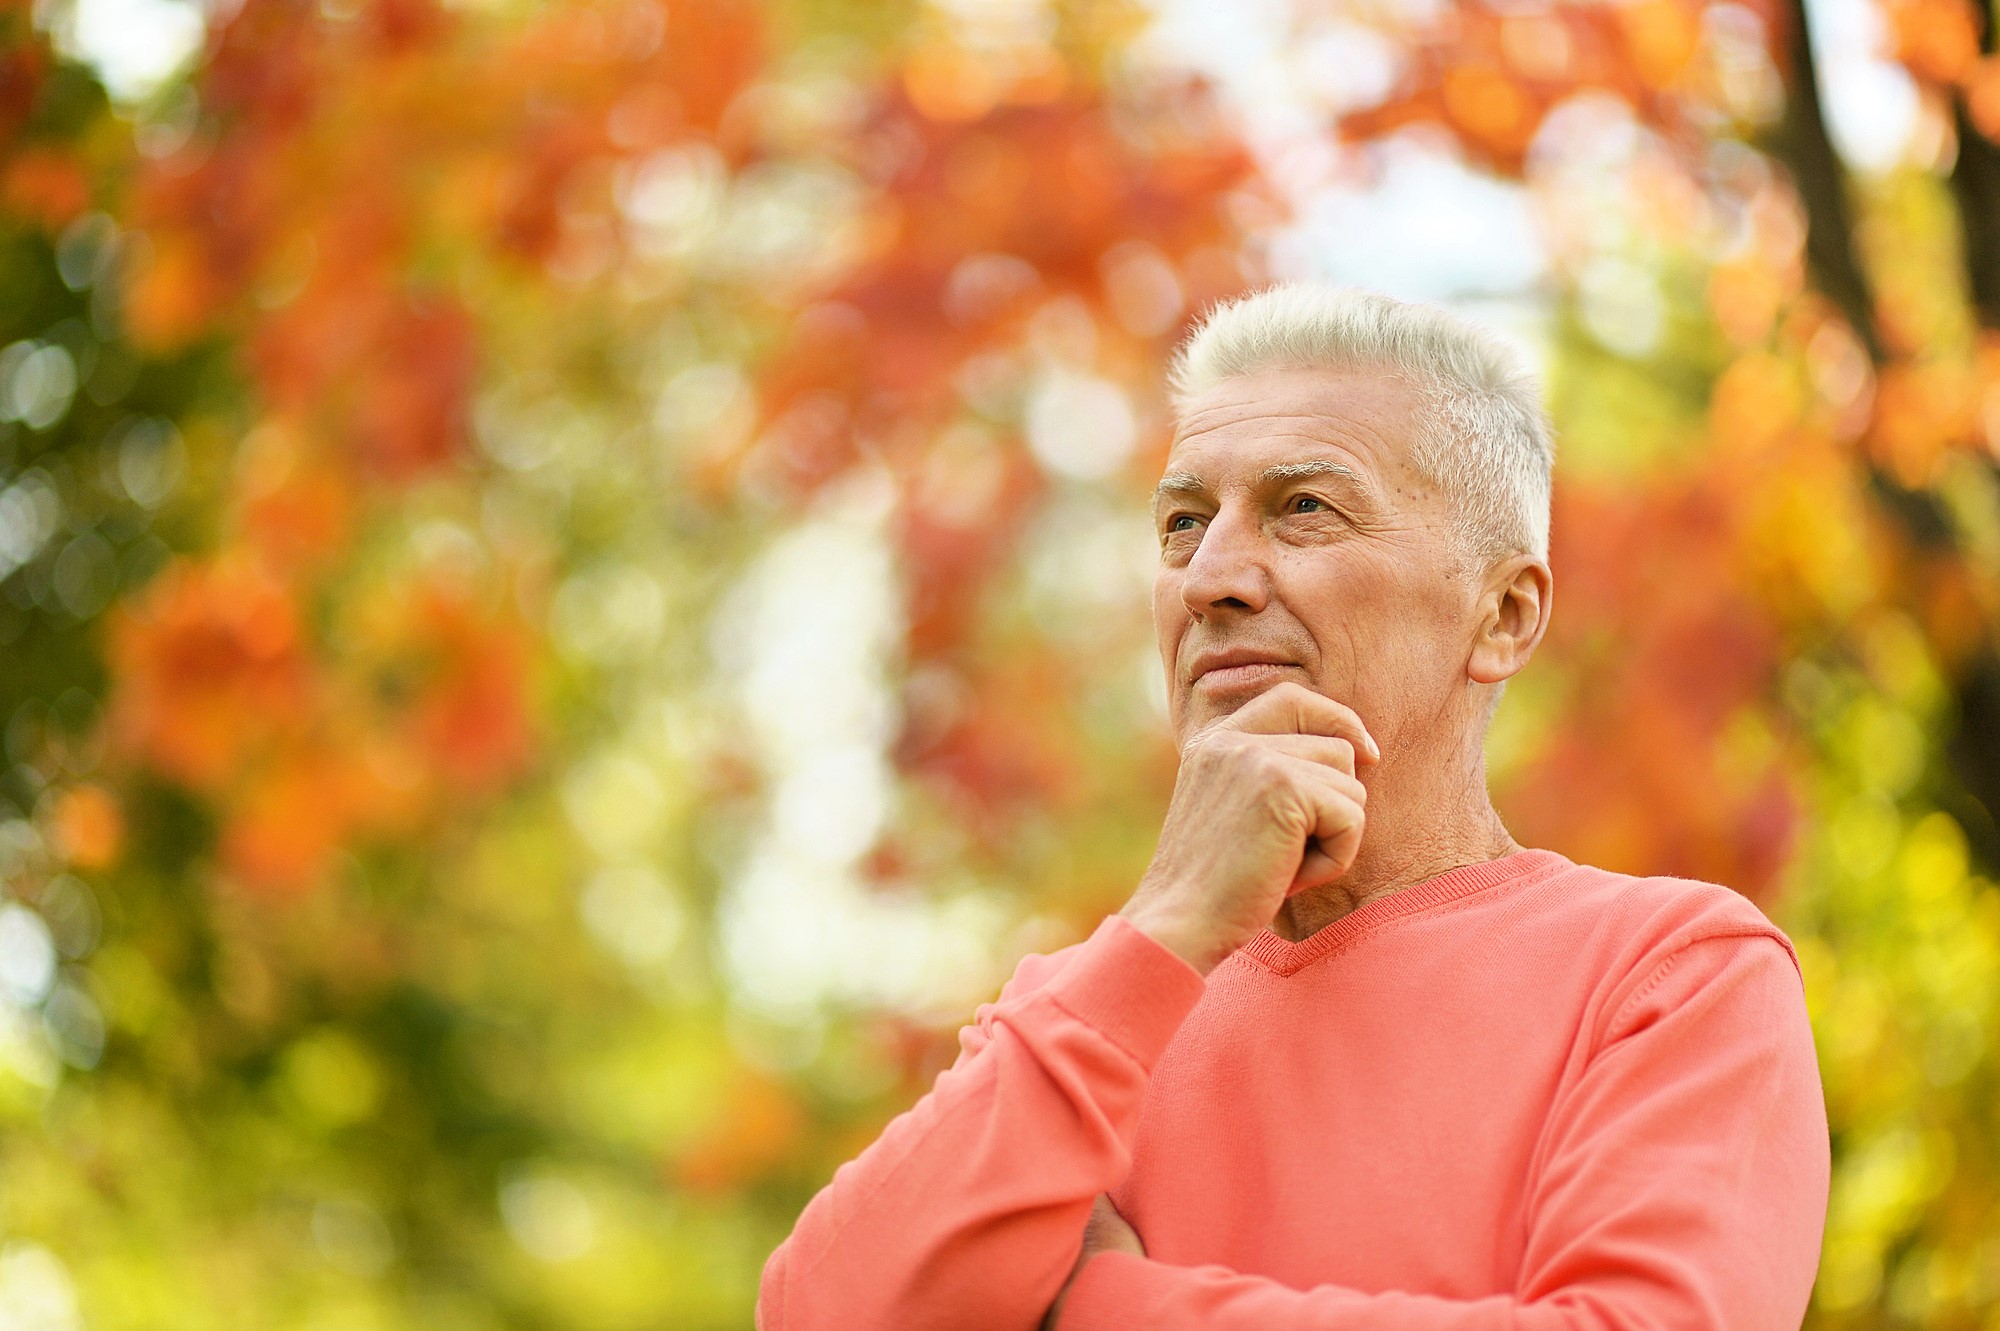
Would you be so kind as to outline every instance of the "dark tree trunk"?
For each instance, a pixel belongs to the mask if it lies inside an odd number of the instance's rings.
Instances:
[[[1804,0],[1787,0],[1780,12],[1786,27],[1781,44],[1788,58],[1789,85],[1784,114],[1767,147],[1789,170],[1807,215],[1807,266],[1814,287],[1838,306],[1877,365],[1885,356],[1875,322],[1873,296],[1853,248],[1852,220],[1843,172],[1824,120],[1817,72],[1811,49]]]
[[[1963,95],[1955,95],[1953,110],[1959,150],[1950,176],[1964,232],[1964,251],[1970,292],[1982,328],[2000,328],[2000,148],[1973,125]],[[1983,5],[1973,7],[1981,23],[1980,46],[1985,55],[1995,53],[1996,27]]]
[[[1867,277],[1855,251],[1846,176],[1827,132],[1804,0],[1785,0],[1778,14],[1786,27],[1779,44],[1788,58],[1786,111],[1766,147],[1790,172],[1807,216],[1807,266],[1812,285],[1839,308],[1879,369],[1887,362]],[[1963,663],[1954,684],[1953,734],[1944,754],[1959,790],[1946,792],[1987,872],[2000,871],[2000,838],[1994,814],[2000,807],[2000,643],[1989,636],[1983,648]],[[1972,126],[1962,97],[1953,108],[1960,143],[1949,181],[1961,219],[1968,290],[1982,328],[2000,330],[2000,149]],[[1959,557],[1957,531],[1937,496],[1928,489],[1907,489],[1876,467],[1870,481],[1882,508],[1914,550]],[[1994,52],[1996,27],[1980,5],[1982,50]]]

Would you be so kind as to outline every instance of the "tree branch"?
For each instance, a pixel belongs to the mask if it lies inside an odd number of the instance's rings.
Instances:
[[[1958,148],[1950,179],[1962,225],[1968,286],[1981,327],[2000,328],[2000,148],[1972,123],[1963,92],[1954,92],[1952,101]],[[1981,52],[1992,55],[1996,44],[1995,25],[1984,4],[1969,7],[1979,16]]]
[[[1843,172],[1826,127],[1804,0],[1785,0],[1777,13],[1786,28],[1781,41],[1787,57],[1789,85],[1783,118],[1772,137],[1770,151],[1790,172],[1807,216],[1807,262],[1814,286],[1840,309],[1877,366],[1886,358],[1874,316],[1874,305],[1868,282],[1854,252],[1852,222]]]

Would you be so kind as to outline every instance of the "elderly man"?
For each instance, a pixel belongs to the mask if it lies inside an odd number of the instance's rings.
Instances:
[[[979,1008],[953,1067],[816,1197],[764,1269],[761,1330],[1428,1331],[1683,1328],[1760,1331],[1799,1325],[1816,1269],[1830,1174],[1826,1120],[1797,964],[1788,940],[1739,894],[1703,882],[1618,875],[1515,844],[1487,798],[1481,746],[1498,694],[1540,643],[1552,607],[1547,542],[1551,446],[1533,385],[1502,346],[1445,313],[1359,292],[1282,285],[1217,309],[1193,335],[1174,366],[1179,428],[1153,504],[1160,549],[1153,610],[1182,760],[1156,854],[1128,903],[1077,946],[1023,960],[996,1002]]]

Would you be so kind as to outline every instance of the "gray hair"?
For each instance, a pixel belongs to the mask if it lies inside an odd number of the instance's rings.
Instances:
[[[1362,289],[1293,282],[1269,287],[1213,307],[1181,346],[1168,372],[1176,406],[1181,408],[1225,379],[1279,369],[1377,369],[1393,374],[1418,391],[1428,407],[1412,444],[1412,465],[1454,503],[1457,533],[1469,554],[1490,560],[1521,552],[1547,558],[1553,438],[1533,375],[1513,349],[1488,330],[1434,306],[1405,302]]]

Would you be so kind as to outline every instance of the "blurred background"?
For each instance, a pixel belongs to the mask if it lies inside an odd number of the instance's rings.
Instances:
[[[1555,633],[1498,718],[1490,766],[1516,836],[1613,869],[1713,878],[1754,897],[1799,943],[1823,1060],[1837,1172],[1811,1327],[2000,1328],[2000,65],[1991,0],[1231,0],[212,0],[0,0],[0,1329],[747,1328],[760,1266],[810,1195],[950,1060],[954,1030],[1027,953],[1074,942],[1123,900],[1149,856],[1173,773],[1145,599],[1155,554],[1143,503],[1168,441],[1159,368],[1194,311],[1268,277],[1317,276],[1448,303],[1507,332],[1542,368],[1559,432]]]

